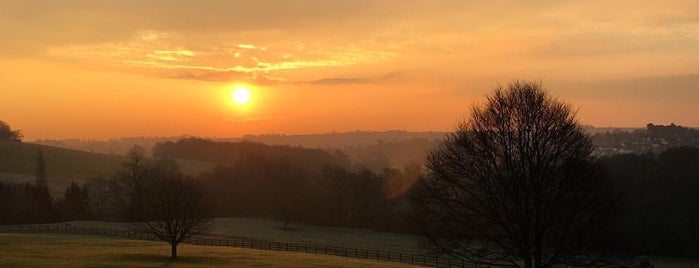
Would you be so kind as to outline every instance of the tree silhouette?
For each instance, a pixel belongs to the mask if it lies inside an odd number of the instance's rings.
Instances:
[[[612,203],[604,175],[594,163],[592,155],[593,147],[590,139],[577,123],[569,105],[550,96],[542,89],[540,83],[515,81],[506,88],[497,87],[484,106],[474,106],[470,120],[461,123],[455,132],[448,134],[443,144],[431,152],[428,158],[427,173],[419,182],[413,192],[412,199],[417,213],[415,219],[433,246],[440,251],[478,263],[522,267],[551,267],[555,264],[583,265],[590,262],[590,253],[581,254],[587,247],[595,232],[607,219]]]
[[[64,198],[59,204],[63,214],[63,217],[67,220],[89,220],[94,218],[90,210],[90,199],[89,201],[90,191],[86,185],[80,185],[74,181],[65,189]]]
[[[38,188],[47,188],[48,184],[46,172],[46,166],[45,161],[42,150],[41,149],[37,149],[36,163],[35,176],[35,183]]]
[[[5,122],[4,121],[0,121],[0,141],[17,141],[17,142],[21,141],[21,140],[23,136],[20,130],[12,130],[9,125]]]
[[[127,196],[127,205],[124,214],[128,219],[133,220],[141,213],[140,211],[145,188],[144,183],[145,183],[144,172],[148,164],[145,157],[145,149],[137,145],[131,148],[127,153],[128,161],[122,163],[122,167],[116,172],[116,178],[120,186],[126,190]]]
[[[211,223],[208,219],[209,205],[206,200],[202,186],[198,183],[182,174],[174,161],[163,159],[145,166],[141,175],[142,179],[139,190],[142,194],[137,203],[133,203],[132,207],[135,218],[134,224],[140,231],[150,234],[171,245],[171,259],[177,258],[177,245],[192,234],[204,231],[211,227]]]

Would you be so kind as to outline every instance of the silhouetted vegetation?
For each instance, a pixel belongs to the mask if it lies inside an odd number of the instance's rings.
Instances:
[[[35,185],[38,187],[48,188],[48,182],[46,172],[46,167],[44,158],[41,149],[37,150],[36,162],[35,181]]]
[[[58,216],[52,202],[53,201],[48,191],[45,187],[38,187],[29,183],[19,184],[8,184],[0,182],[0,224],[42,223],[56,221]]]
[[[603,159],[616,190],[621,197],[615,219],[616,227],[610,230],[605,245],[609,246],[608,250],[624,254],[662,255],[684,257],[699,257],[699,196],[699,149],[695,147],[674,147],[656,155],[652,154],[637,155],[633,154],[623,154],[607,157]]]
[[[66,190],[64,194],[64,198],[58,202],[57,206],[64,219],[77,220],[91,220],[95,218],[90,207],[91,202],[90,197],[90,192],[87,185],[80,185],[73,181],[70,186]]]
[[[11,141],[20,142],[23,137],[21,131],[17,130],[12,130],[10,126],[5,122],[4,121],[0,121],[0,141]]]
[[[171,259],[177,258],[177,246],[190,235],[207,230],[210,226],[209,218],[209,205],[204,194],[201,184],[183,175],[177,167],[174,161],[161,160],[146,166],[141,177],[142,181],[133,190],[141,194],[131,196],[139,196],[138,203],[132,202],[132,221],[142,232],[150,234],[171,245]]]
[[[241,158],[231,167],[222,166],[211,172],[202,175],[200,179],[207,188],[208,195],[216,200],[215,216],[262,217],[282,220],[284,228],[289,228],[290,222],[298,222],[327,225],[378,228],[390,228],[385,219],[388,201],[386,187],[383,177],[365,169],[352,170],[339,166],[324,166],[316,170],[285,159],[270,159],[257,155],[248,155]]]
[[[361,227],[388,230],[407,230],[407,225],[401,218],[406,209],[399,191],[405,191],[419,175],[420,168],[404,169],[418,174],[403,177],[403,170],[376,167],[380,172],[373,171],[361,166],[354,166],[344,154],[337,152],[332,153],[324,150],[284,146],[271,146],[248,142],[233,143],[227,142],[219,142],[197,139],[187,139],[172,143],[158,144],[154,150],[157,156],[178,157],[219,163],[221,166],[211,172],[203,174],[200,179],[205,185],[209,196],[216,200],[214,212],[215,216],[258,217],[278,219],[283,222],[282,228],[288,228],[291,222],[298,222],[327,225]]]
[[[429,173],[420,184],[414,184],[423,175],[420,149],[434,147],[429,139],[408,139],[344,148],[345,152],[285,146],[273,146],[250,142],[222,142],[193,138],[158,144],[153,150],[157,158],[147,158],[145,148],[133,147],[121,165],[111,164],[110,173],[87,175],[82,173],[61,192],[56,191],[54,181],[56,172],[65,177],[72,174],[70,169],[54,166],[55,158],[64,156],[81,161],[90,157],[108,157],[23,143],[4,142],[1,165],[8,166],[11,174],[20,167],[27,178],[18,183],[0,182],[0,224],[41,223],[74,220],[128,221],[153,224],[171,222],[181,214],[169,214],[166,220],[156,220],[157,211],[183,212],[165,209],[184,196],[207,197],[210,211],[194,205],[188,213],[211,212],[197,216],[204,223],[205,217],[252,217],[278,220],[280,229],[293,230],[296,223],[363,228],[385,231],[418,233],[426,230],[442,249],[477,261],[502,260],[531,259],[532,267],[544,267],[554,262],[580,263],[580,251],[591,257],[606,253],[622,256],[652,255],[699,257],[699,194],[699,151],[696,147],[697,130],[672,124],[667,126],[649,124],[645,130],[594,135],[596,144],[623,144],[623,150],[595,159],[589,154],[593,149],[565,104],[544,96],[541,106],[524,100],[542,100],[542,95],[508,95],[503,91],[490,98],[491,108],[476,109],[473,120],[464,124],[430,155],[428,165]],[[183,175],[171,157],[214,163],[217,167],[193,179]],[[197,228],[188,228],[186,232],[166,233],[164,225],[139,226],[157,233],[174,246]],[[618,205],[611,214],[605,214],[595,199],[606,200],[608,196],[619,196]],[[443,209],[436,200],[445,196],[466,206]],[[483,217],[489,208],[477,207],[484,204],[500,205],[495,216]],[[418,206],[412,206],[406,193],[424,194]],[[414,226],[406,219],[408,214],[419,215],[421,226]],[[472,199],[486,192],[496,203]],[[479,155],[496,157],[497,162],[477,161]],[[470,188],[458,188],[460,180],[471,178]],[[489,193],[476,182],[492,182]],[[470,211],[469,217],[446,219],[465,211]],[[12,157],[21,152],[24,159],[22,166]],[[603,190],[608,182],[614,193]],[[402,168],[390,167],[403,162]],[[609,225],[597,225],[607,219]],[[518,104],[529,108],[517,110]],[[531,128],[532,121],[540,125]]]
[[[481,264],[509,265],[519,267],[550,267],[561,264],[586,266],[598,255],[589,251],[592,238],[609,217],[612,204],[611,192],[607,186],[604,174],[594,163],[592,142],[577,123],[569,105],[551,97],[535,82],[513,82],[506,88],[497,88],[483,107],[474,106],[470,119],[460,125],[456,132],[449,134],[443,145],[431,152],[427,164],[428,174],[418,183],[413,196],[416,212],[415,218],[424,233],[437,250]]]
[[[176,142],[166,142],[156,144],[153,150],[154,157],[165,158],[197,160],[225,165],[230,165],[244,157],[251,155],[263,156],[267,158],[278,159],[283,158],[287,161],[292,162],[307,167],[316,167],[326,165],[338,165],[346,167],[350,165],[350,161],[345,155],[338,151],[331,153],[325,150],[317,149],[309,149],[300,147],[280,146],[273,146],[250,142],[218,142],[196,138],[189,138],[180,140]]]

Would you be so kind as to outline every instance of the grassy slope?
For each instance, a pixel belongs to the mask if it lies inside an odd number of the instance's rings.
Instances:
[[[46,164],[46,168],[50,186],[54,192],[57,190],[61,193],[72,179],[79,182],[98,176],[103,176],[107,177],[114,173],[127,158],[123,156],[92,153],[36,144],[0,141],[0,173],[21,174],[26,175],[26,179],[32,179],[35,171],[37,150],[41,149],[43,153]],[[177,160],[184,172],[191,175],[195,175],[213,168],[213,164],[203,162],[186,160]]]
[[[312,254],[218,247],[187,245],[178,246],[179,259],[173,262],[169,260],[169,248],[167,244],[155,242],[114,239],[75,235],[37,234],[0,234],[0,267],[416,267],[403,264]]]

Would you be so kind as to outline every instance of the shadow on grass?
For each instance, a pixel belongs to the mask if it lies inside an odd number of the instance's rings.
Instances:
[[[192,256],[178,256],[178,258],[174,260],[170,259],[170,255],[160,254],[134,253],[128,253],[124,254],[114,254],[110,256],[116,261],[131,261],[142,262],[161,263],[163,267],[169,267],[170,264],[175,263],[198,264],[198,265],[217,264],[227,263],[224,258],[214,257]]]

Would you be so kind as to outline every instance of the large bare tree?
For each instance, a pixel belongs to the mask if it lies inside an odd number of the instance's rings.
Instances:
[[[449,134],[443,144],[430,153],[427,165],[427,173],[416,186],[413,197],[417,215],[416,220],[433,246],[443,252],[477,263],[521,267],[551,267],[557,263],[588,265],[593,255],[586,251],[594,234],[607,219],[612,203],[604,175],[594,163],[592,142],[577,122],[569,105],[548,95],[539,83],[518,81],[509,84],[507,88],[498,87],[482,106],[474,106],[470,119],[462,123],[455,132]]]
[[[171,245],[171,259],[177,258],[177,246],[190,235],[205,231],[213,226],[208,218],[210,205],[205,197],[202,185],[196,181],[182,174],[174,161],[163,159],[155,162],[146,164],[141,174],[142,178],[141,189],[135,189],[141,193],[137,204],[133,206],[135,218],[134,224],[139,231],[150,234]]]

